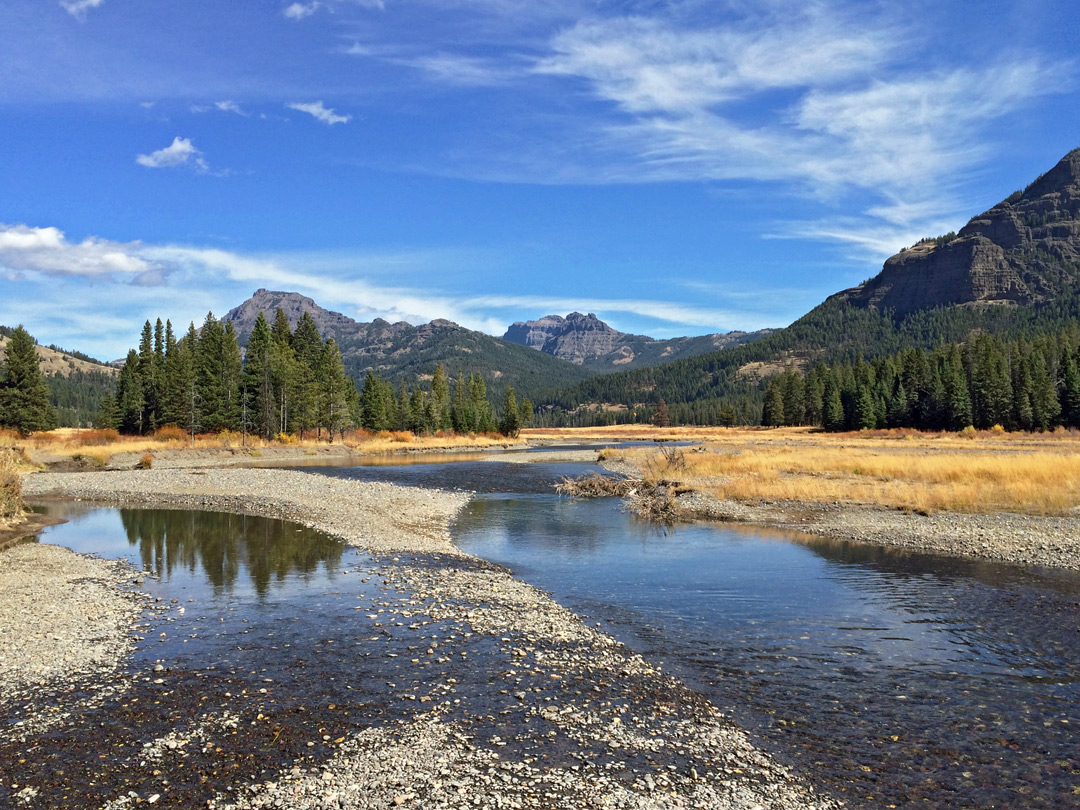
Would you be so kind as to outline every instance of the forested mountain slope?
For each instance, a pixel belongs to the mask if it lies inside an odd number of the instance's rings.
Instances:
[[[35,350],[40,360],[40,368],[49,386],[51,394],[51,403],[56,411],[58,424],[62,427],[83,427],[91,425],[104,393],[114,391],[118,369],[76,351],[68,351],[56,346],[35,345]],[[11,327],[0,326],[0,362],[2,362]]]
[[[926,240],[889,258],[880,274],[858,287],[837,293],[791,325],[753,343],[655,367],[596,377],[558,391],[540,400],[554,412],[572,412],[589,403],[611,403],[651,405],[663,398],[669,403],[694,403],[707,410],[705,403],[737,398],[761,404],[762,380],[786,368],[806,368],[819,361],[834,363],[889,355],[911,347],[929,348],[948,341],[964,341],[975,329],[997,334],[1043,334],[1063,328],[1080,316],[1080,152],[1077,148],[1036,181],[970,221],[959,233]]]
[[[380,319],[364,323],[321,307],[312,299],[297,293],[258,289],[252,297],[226,314],[223,319],[233,324],[241,344],[245,346],[260,310],[270,322],[280,307],[294,329],[305,311],[309,314],[323,335],[333,338],[340,348],[347,373],[360,384],[370,370],[396,385],[403,382],[410,387],[431,378],[440,362],[452,379],[461,371],[466,377],[477,372],[484,377],[491,392],[498,398],[507,387],[514,387],[519,395],[532,397],[540,391],[577,382],[595,373],[566,361],[440,319],[416,327],[405,322],[393,323]]]

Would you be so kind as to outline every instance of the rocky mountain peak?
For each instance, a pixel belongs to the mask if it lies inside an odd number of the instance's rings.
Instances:
[[[892,310],[899,318],[917,310],[943,306],[1038,305],[1048,301],[1080,278],[1080,149],[1076,149],[1021,192],[1017,192],[971,220],[955,235],[925,240],[887,259],[881,272],[867,283],[836,295],[857,305]]]
[[[593,313],[584,314],[574,311],[564,317],[554,314],[532,321],[516,322],[509,327],[503,337],[506,341],[527,346],[578,365],[584,365],[597,370],[611,370],[659,363],[752,341],[767,334],[772,330],[750,333],[737,332],[680,338],[664,341],[645,336],[623,333],[601,320]]]

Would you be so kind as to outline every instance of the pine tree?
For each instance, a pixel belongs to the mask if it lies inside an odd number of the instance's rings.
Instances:
[[[301,439],[305,430],[316,427],[318,420],[318,410],[319,388],[316,377],[319,360],[323,346],[322,340],[317,325],[305,310],[292,336],[291,344],[296,360],[295,394],[293,398],[293,416]]]
[[[108,391],[100,399],[99,407],[94,420],[94,426],[99,429],[107,429],[118,430],[120,425],[119,412],[116,400],[112,392]]]
[[[877,413],[875,400],[869,386],[860,385],[857,392],[856,397],[854,428],[859,430],[876,428],[877,423]]]
[[[269,324],[260,311],[248,341],[243,374],[243,384],[247,399],[246,405],[253,431],[264,439],[272,439],[276,425],[276,415],[272,366],[273,338]]]
[[[769,427],[781,426],[785,423],[784,402],[782,388],[777,378],[772,378],[767,386],[764,399],[761,425]]]
[[[432,427],[432,431],[445,430],[452,427],[451,413],[450,390],[449,382],[443,364],[439,363],[434,373],[432,383],[432,390],[433,406],[437,416],[436,420]]]
[[[531,425],[534,417],[534,407],[531,401],[527,398],[523,398],[519,406],[519,416],[520,426],[522,429],[527,428]]]
[[[513,438],[517,436],[520,430],[520,417],[518,409],[518,405],[513,387],[509,387],[507,392],[503,410],[503,416],[499,428],[500,432],[505,436]]]
[[[10,335],[3,364],[0,368],[0,426],[14,429],[25,435],[35,431],[51,430],[56,427],[57,417],[51,404],[49,387],[40,369],[40,362],[36,352],[34,340],[20,324]]]
[[[140,362],[139,354],[131,348],[120,372],[117,388],[117,407],[119,414],[119,432],[131,435],[141,434],[144,429],[144,386],[139,372]]]
[[[462,371],[459,370],[452,397],[451,412],[451,421],[453,430],[457,433],[464,434],[473,430],[473,416],[470,411],[471,405],[470,393]]]
[[[665,400],[661,398],[658,403],[652,422],[656,427],[663,428],[669,427],[671,422],[668,406]]]
[[[156,419],[159,412],[159,402],[160,398],[159,381],[156,375],[156,367],[153,340],[153,329],[148,318],[144,323],[139,343],[137,372],[142,385],[143,412],[140,421],[142,433],[149,433],[157,428]]]
[[[340,350],[332,337],[324,343],[319,357],[316,376],[318,389],[318,421],[320,426],[327,429],[329,442],[333,442],[334,432],[343,432],[348,423],[348,390],[353,384],[346,374]]]

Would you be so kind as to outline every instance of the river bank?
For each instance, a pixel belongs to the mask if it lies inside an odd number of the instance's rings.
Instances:
[[[809,501],[782,501],[751,503],[720,499],[701,492],[681,494],[676,500],[681,519],[741,522],[837,540],[873,544],[913,551],[930,552],[967,558],[1030,566],[1080,570],[1080,518],[1035,516],[1000,512],[978,514],[943,512],[926,515],[880,506],[849,503],[825,503]]]
[[[672,513],[674,520],[736,522],[858,543],[869,543],[905,550],[931,552],[972,559],[1031,566],[1080,570],[1080,517],[1074,509],[1070,514],[1055,516],[1016,513],[1000,509],[981,511],[927,511],[853,500],[822,500],[783,498],[750,498],[738,499],[718,497],[692,482],[675,486],[680,492],[674,497]],[[597,463],[609,471],[639,481],[653,474],[647,457],[628,455],[602,456]],[[669,474],[678,482],[678,470]]]
[[[210,777],[199,799],[215,807],[444,807],[823,808],[836,806],[751,744],[747,737],[702,697],[501,568],[472,558],[453,547],[447,524],[469,499],[466,495],[325,478],[287,470],[243,469],[156,469],[143,471],[29,475],[24,481],[27,498],[87,499],[103,503],[227,511],[281,517],[324,531],[375,555],[381,581],[404,596],[387,600],[380,626],[437,623],[446,633],[413,662],[442,661],[443,676],[416,682],[423,692],[410,696],[412,709],[394,721],[331,739],[270,778],[225,783]],[[260,718],[209,712],[197,727],[212,752],[215,735]],[[459,681],[472,678],[503,706],[471,710],[454,695]],[[179,774],[159,761],[162,796]],[[107,806],[120,807],[135,800],[118,795]]]

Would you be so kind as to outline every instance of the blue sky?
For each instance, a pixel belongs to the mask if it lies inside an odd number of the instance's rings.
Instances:
[[[6,0],[0,7],[0,324],[24,323],[38,339],[114,359],[135,343],[144,318],[169,317],[181,329],[210,310],[220,315],[260,287],[297,290],[362,321],[381,317],[419,322],[442,317],[498,335],[514,320],[592,310],[619,329],[661,337],[786,325],[831,294],[877,273],[884,258],[921,237],[955,229],[1080,146],[1080,26],[1073,2],[833,2],[829,0],[618,2],[599,0],[253,0],[230,4],[214,0]]]

